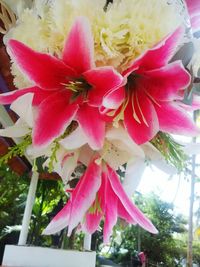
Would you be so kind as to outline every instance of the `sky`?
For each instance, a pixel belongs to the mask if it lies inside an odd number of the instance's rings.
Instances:
[[[189,212],[189,208],[190,202],[189,204],[190,194],[190,176],[187,180],[183,175],[169,177],[169,175],[161,171],[155,167],[147,167],[144,173],[138,188],[137,187],[137,191],[141,192],[142,194],[146,194],[152,192],[156,193],[163,200],[170,203],[174,203],[175,213],[180,213],[188,216]],[[196,195],[200,196],[200,183],[196,183]],[[200,202],[196,202],[194,206],[194,210],[196,210]]]

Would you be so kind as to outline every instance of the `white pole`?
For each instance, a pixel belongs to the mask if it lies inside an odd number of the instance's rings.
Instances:
[[[84,239],[84,245],[83,246],[84,250],[91,250],[91,238],[92,238],[91,234],[87,234],[86,232]]]
[[[39,175],[38,173],[34,171],[32,175],[32,176],[28,193],[25,209],[23,217],[22,226],[22,227],[19,238],[18,245],[25,245],[27,241],[29,226],[31,218],[32,210],[34,204],[36,191],[38,180]]]

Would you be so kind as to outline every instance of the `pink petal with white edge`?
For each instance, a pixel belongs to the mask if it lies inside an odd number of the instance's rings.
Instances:
[[[142,73],[149,70],[154,69],[160,68],[166,65],[173,55],[176,50],[179,43],[184,32],[183,28],[179,27],[179,28],[174,31],[174,32],[169,34],[165,39],[160,42],[155,46],[151,49],[148,50],[137,59],[136,59],[130,67],[122,74],[126,77],[134,71],[137,70],[137,73]]]
[[[95,200],[92,206],[94,209],[95,201],[98,201],[99,207],[100,205],[101,210],[97,210],[93,213],[90,213],[90,210],[88,211],[82,224],[82,230],[87,233],[91,234],[95,232],[98,228],[103,215],[105,211],[105,179],[102,178],[101,183],[101,185],[96,197],[99,199],[95,199]]]
[[[21,70],[21,71],[27,75],[30,80],[34,82],[38,86],[47,90],[55,90],[63,88],[65,83],[69,82],[69,77],[74,77],[75,73],[71,68],[67,66],[59,59],[51,55],[37,52],[20,42],[16,40],[10,40],[8,43],[8,48],[11,53],[12,59],[16,61],[17,65]]]
[[[135,225],[136,223],[135,221],[126,210],[120,201],[118,201],[118,217],[119,217],[124,220],[128,223]]]
[[[128,105],[125,110],[124,113],[124,125],[127,130],[128,133],[133,140],[136,144],[142,144],[150,140],[155,136],[159,129],[159,127],[157,115],[153,104],[152,103],[142,91],[138,94],[136,91],[132,97],[132,101],[130,98]],[[138,118],[134,118],[134,113],[136,117]]]
[[[147,77],[145,80],[145,78],[140,81],[140,87],[144,88],[146,94],[152,96],[154,99],[159,100],[173,100],[178,98],[178,94],[179,90],[186,88],[190,83],[191,77],[190,79],[190,74],[185,70],[183,65],[182,65],[181,61],[177,61],[159,69],[153,70],[146,73]]]
[[[90,145],[92,149],[97,150],[101,148],[102,148],[104,142],[105,132],[105,123],[102,119],[100,114],[98,108],[88,106],[87,104],[83,104],[78,110],[76,118],[85,135],[87,139],[88,144]]]
[[[95,199],[97,191],[99,190],[101,183],[101,166],[97,165],[94,161],[88,167],[84,175],[82,176],[77,185],[71,196],[72,206],[71,204],[70,217],[69,222],[68,235],[70,235],[72,231],[78,224],[83,218],[85,214],[92,204]]]
[[[11,92],[0,94],[0,104],[9,104],[11,103],[21,96],[22,96],[29,93],[34,93],[33,103],[32,104],[37,106],[38,105],[53,92],[49,91],[51,92],[43,90],[38,87],[29,87],[31,88],[19,89]]]
[[[67,153],[70,155],[65,155],[65,156],[62,162],[62,166],[61,170],[60,175],[65,184],[66,184],[68,180],[69,180],[77,165],[78,159],[79,154],[78,151],[76,151],[72,153]],[[60,164],[60,162],[57,163]]]
[[[200,131],[194,123],[192,117],[191,117],[186,113],[184,109],[178,106],[175,102],[173,103],[166,103],[164,101],[161,107],[155,106],[158,116],[159,124],[160,126],[160,130],[166,132],[174,134],[189,135],[195,136],[196,135],[200,133]]]
[[[35,122],[35,126],[33,130],[33,142],[34,146],[47,146],[54,139],[63,134],[68,125],[69,125],[75,116],[78,109],[78,106],[74,104],[67,105],[68,101],[68,96],[66,96],[65,92],[60,92],[53,94],[40,104]]]
[[[83,17],[78,17],[72,26],[71,30],[65,43],[63,54],[63,61],[68,65],[74,69],[75,69],[78,75],[79,75],[88,70],[94,67],[94,42],[91,29],[90,24],[87,18]]]
[[[108,171],[108,178],[109,180],[113,190],[117,196],[118,196],[119,200],[126,210],[136,223],[137,223],[146,230],[150,232],[155,234],[159,232],[157,230],[151,222],[134,204],[128,197],[125,192],[115,171],[108,166],[107,165]]]
[[[125,87],[121,87],[119,88],[118,88],[104,96],[103,99],[102,105],[107,108],[110,109],[117,109],[123,102],[125,98]]]
[[[107,173],[103,173],[101,178],[106,180],[105,195],[105,220],[104,224],[103,237],[104,243],[109,243],[109,239],[111,234],[112,234],[112,230],[114,226],[117,222],[118,212],[118,198],[112,188],[109,180],[107,177]]]
[[[43,230],[42,234],[45,235],[49,235],[54,234],[58,232],[67,227],[69,222],[69,218],[71,206],[71,201],[68,201],[66,205],[64,207],[51,221],[47,227]]]
[[[87,81],[92,87],[88,94],[89,104],[90,105],[95,106],[99,106],[102,104],[103,98],[106,95],[110,93],[117,88],[121,86],[123,81],[124,81],[123,77],[112,67],[100,67],[88,71],[82,74]]]

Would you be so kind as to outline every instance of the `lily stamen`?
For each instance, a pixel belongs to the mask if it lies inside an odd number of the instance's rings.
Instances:
[[[136,100],[140,113],[142,117],[143,121],[148,128],[149,126],[145,117],[142,111],[138,98],[137,93],[135,94],[136,96]]]

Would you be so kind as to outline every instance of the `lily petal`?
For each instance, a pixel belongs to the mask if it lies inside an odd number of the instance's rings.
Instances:
[[[126,169],[125,176],[123,183],[123,187],[126,193],[129,197],[132,197],[133,194],[137,188],[139,184],[142,177],[143,173],[145,169],[145,165],[144,158],[135,158],[128,162]]]
[[[30,80],[34,82],[38,86],[47,90],[54,90],[63,88],[64,86],[63,84],[68,82],[69,78],[75,75],[74,71],[60,60],[59,59],[48,54],[40,53],[33,50],[27,46],[20,42],[16,40],[9,40],[8,44],[8,48],[11,53],[13,60],[17,62],[17,64],[22,71],[27,75]]]
[[[160,42],[155,46],[151,49],[148,50],[143,54],[136,60],[133,63],[122,75],[127,76],[134,71],[137,70],[137,73],[142,73],[149,70],[154,69],[160,68],[166,65],[173,55],[176,50],[180,40],[183,35],[184,31],[182,27],[178,27],[174,32],[169,34],[165,39]]]
[[[167,132],[174,134],[188,135],[192,135],[194,136],[198,134],[199,133],[199,129],[197,127],[194,123],[192,119],[185,111],[185,110],[180,107],[175,103],[167,103],[163,102],[163,103],[160,107],[156,106],[155,106],[158,116],[159,123],[161,132],[162,131]]]
[[[87,138],[84,133],[81,127],[77,127],[72,133],[65,138],[63,139],[59,142],[64,148],[69,149],[76,149],[82,146],[87,143]]]
[[[82,228],[83,232],[90,233],[88,234],[93,234],[98,228],[101,220],[102,218],[102,214],[96,211],[95,213],[88,213],[86,214],[84,223],[82,224]]]
[[[118,216],[123,219],[127,222],[134,225],[137,223],[135,221],[126,210],[120,201],[118,201]]]
[[[70,235],[73,229],[77,226],[79,222],[83,219],[84,215],[90,207],[95,199],[97,191],[99,190],[101,183],[101,167],[94,162],[92,162],[88,167],[85,173],[81,178],[71,196],[72,206],[71,204],[70,215],[68,233],[68,235]]]
[[[26,124],[27,122],[27,129],[28,127],[28,126],[32,128],[33,126],[33,114],[32,105],[33,97],[34,97],[33,93],[29,93],[27,94],[22,96],[15,100],[10,107]]]
[[[146,230],[150,232],[155,234],[158,232],[157,230],[151,222],[134,204],[128,197],[125,192],[123,188],[115,171],[114,171],[108,166],[107,165],[108,171],[108,177],[113,190],[118,197],[124,207],[136,223],[137,223]]]
[[[69,218],[71,206],[71,201],[68,201],[66,205],[64,207],[52,220],[47,227],[43,230],[42,234],[45,235],[49,235],[54,234],[58,232],[67,227],[69,222]]]
[[[21,96],[22,96],[29,93],[34,93],[33,103],[32,104],[37,106],[38,105],[46,98],[53,92],[51,92],[43,90],[38,87],[29,87],[31,88],[20,89],[10,92],[2,94],[0,94],[0,103],[3,104],[9,104],[11,103]]]
[[[145,153],[147,159],[151,160],[151,163],[159,169],[166,173],[166,174],[173,175],[177,174],[177,169],[173,166],[166,162],[166,161],[163,156],[160,152],[160,151],[155,148],[150,142],[148,142],[144,144],[143,143],[142,147]]]
[[[72,104],[66,105],[68,98],[64,92],[57,92],[49,96],[46,100],[42,102],[38,108],[38,113],[35,122],[35,126],[33,130],[33,144],[36,146],[46,146],[54,139],[63,133],[67,127],[71,122],[75,116],[78,109],[78,105]]]
[[[30,130],[26,123],[23,120],[19,119],[18,120],[13,126],[8,127],[4,129],[0,129],[0,136],[10,137],[11,138],[15,138],[22,137],[28,134],[29,132],[30,134]]]
[[[98,228],[103,215],[105,212],[105,188],[106,182],[103,176],[102,178],[101,185],[99,190],[97,194],[98,202],[99,206],[101,210],[98,210],[98,209],[93,213],[92,214],[89,210],[86,215],[83,224],[82,222],[82,227],[83,231],[91,234],[95,232]]]
[[[145,92],[152,97],[157,100],[172,100],[177,98],[178,91],[187,87],[190,83],[190,77],[189,73],[185,70],[183,65],[182,65],[181,61],[176,61],[162,68],[150,71],[147,72],[148,78],[146,79],[141,80],[140,85],[140,86],[145,88]]]
[[[110,236],[112,232],[112,230],[114,226],[117,222],[118,210],[118,198],[112,188],[109,180],[107,177],[107,173],[103,173],[101,178],[106,180],[105,197],[105,204],[106,202],[105,211],[105,218],[103,234],[104,243],[108,243],[109,241]]]
[[[83,74],[83,75],[89,84],[93,86],[92,90],[88,93],[89,104],[93,106],[99,106],[102,104],[102,100],[105,95],[111,92],[116,88],[120,87],[123,81],[123,77],[112,67],[98,67],[100,68],[95,68],[84,73]]]
[[[145,156],[143,151],[140,146],[137,145],[130,137],[122,126],[121,125],[117,128],[113,127],[107,130],[106,135],[106,139],[107,139],[112,142],[115,141],[119,144],[118,145],[117,147],[126,151],[132,155],[132,157],[137,157],[144,158]],[[120,142],[124,143],[123,144],[121,147]]]
[[[78,110],[76,118],[87,139],[88,144],[90,145],[92,149],[97,150],[101,148],[102,148],[104,140],[105,134],[105,123],[102,119],[100,114],[98,108],[88,106],[87,104],[83,104]]]
[[[63,60],[67,65],[76,70],[77,74],[79,75],[88,70],[94,67],[94,42],[90,25],[89,21],[84,17],[78,17],[75,22],[72,26],[71,30],[65,43],[63,54]]]
[[[198,0],[187,0],[185,1],[187,5],[188,11],[191,17],[192,17],[197,14],[200,14],[200,1]]]
[[[191,21],[192,29],[194,33],[198,32],[199,34],[200,28],[200,11],[199,14],[191,18]],[[196,35],[195,36],[196,38]]]
[[[121,87],[119,88],[118,88],[104,96],[103,99],[102,105],[107,108],[110,109],[117,109],[123,102],[125,98],[125,87]]]
[[[133,140],[136,144],[141,144],[146,142],[150,140],[155,136],[159,129],[159,127],[157,115],[154,106],[144,93],[140,92],[138,95],[136,91],[133,97],[133,100],[129,102],[125,110],[124,115],[124,125],[128,132],[128,133]],[[137,121],[134,117],[134,113],[133,108],[135,109],[135,114],[137,117]]]
[[[59,159],[59,156],[57,156],[58,161],[55,167],[54,168],[56,172],[60,175],[63,181],[64,185],[66,185],[71,176],[77,165],[79,153],[79,151],[75,150],[77,151],[66,153],[65,151],[64,158]],[[57,169],[56,168],[57,165]],[[58,171],[56,170],[58,169]]]

